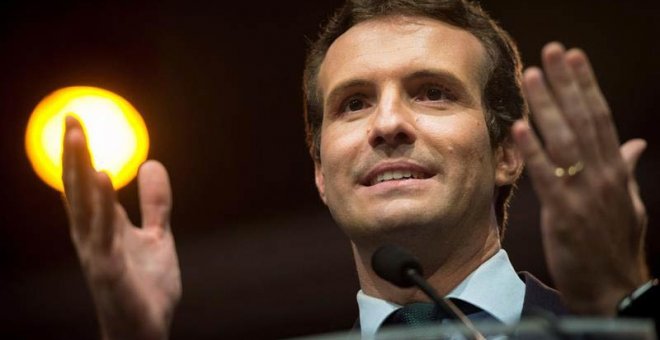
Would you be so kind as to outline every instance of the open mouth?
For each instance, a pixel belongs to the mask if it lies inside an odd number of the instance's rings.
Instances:
[[[417,180],[426,179],[432,177],[432,173],[423,167],[415,164],[411,164],[407,162],[396,162],[398,163],[382,164],[371,170],[364,178],[361,182],[362,185],[367,186],[371,186],[390,181],[396,181]]]
[[[424,179],[429,177],[422,172],[407,170],[395,170],[393,171],[386,171],[378,174],[377,176],[373,177],[369,183],[369,186],[373,186],[373,185],[388,181],[400,180],[417,179]]]

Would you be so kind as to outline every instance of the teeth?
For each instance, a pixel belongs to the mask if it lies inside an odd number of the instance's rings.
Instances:
[[[423,177],[421,173],[415,172],[408,170],[397,170],[393,171],[387,171],[380,174],[375,178],[372,181],[371,185],[386,181],[393,180],[407,179],[411,178],[415,179],[419,179]]]

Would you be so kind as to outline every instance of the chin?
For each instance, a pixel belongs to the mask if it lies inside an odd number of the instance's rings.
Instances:
[[[418,233],[425,233],[430,228],[439,228],[439,219],[429,214],[428,210],[424,211],[407,209],[395,211],[391,210],[387,211],[379,211],[361,216],[360,221],[355,221],[352,223],[341,223],[342,227],[347,235],[352,239],[387,240],[394,243],[397,238],[413,236]]]
[[[437,201],[433,202],[432,201],[416,198],[414,199],[402,199],[394,200],[371,206],[364,209],[366,215],[371,216],[370,220],[375,227],[386,229],[391,229],[406,228],[431,224],[435,221],[441,221],[443,216],[447,210]]]
[[[415,228],[415,227],[429,224],[430,219],[426,217],[424,212],[410,211],[405,211],[401,212],[389,212],[376,215],[372,221],[373,228],[383,230],[393,230]]]

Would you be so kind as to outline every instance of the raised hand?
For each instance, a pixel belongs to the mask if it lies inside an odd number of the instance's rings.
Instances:
[[[142,165],[138,177],[141,211],[143,223],[142,228],[133,226],[122,207],[117,201],[109,177],[104,173],[95,171],[92,166],[83,131],[78,121],[71,117],[67,117],[63,157],[63,176],[70,223],[70,232],[95,303],[103,337],[107,339],[161,339],[167,337],[174,309],[181,295],[180,273],[173,236],[170,230],[169,218],[172,202],[172,196],[167,172],[161,163],[149,161]]]
[[[644,250],[644,239],[647,217],[633,173],[637,161],[647,144],[642,140],[632,140],[621,146],[611,116],[610,110],[600,90],[587,57],[582,51],[575,49],[567,51],[558,43],[550,43],[542,50],[543,71],[534,67],[526,70],[523,79],[523,89],[532,111],[532,116],[545,142],[544,147],[525,121],[516,122],[513,128],[513,135],[526,161],[529,174],[541,204],[541,226],[546,258],[551,275],[571,310],[576,313],[602,315],[614,315],[619,300],[649,279]]]

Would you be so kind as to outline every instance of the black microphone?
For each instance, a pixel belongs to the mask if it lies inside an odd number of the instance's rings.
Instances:
[[[472,323],[458,307],[450,300],[439,297],[433,287],[422,277],[423,273],[422,267],[418,260],[404,249],[394,245],[385,245],[377,249],[372,256],[372,267],[378,276],[387,281],[401,288],[408,288],[416,286],[424,292],[435,304],[449,315],[453,319],[459,320],[472,334],[475,339],[485,339],[483,335],[477,330]]]
[[[412,277],[423,275],[423,270],[418,260],[413,256],[400,247],[393,245],[386,245],[379,248],[372,256],[372,267],[378,276],[395,285],[402,288],[407,288],[415,286],[415,281]]]

